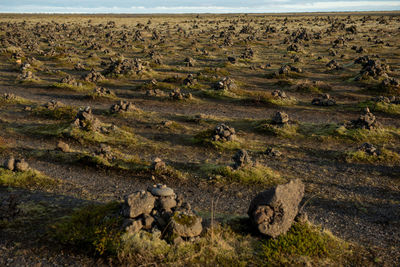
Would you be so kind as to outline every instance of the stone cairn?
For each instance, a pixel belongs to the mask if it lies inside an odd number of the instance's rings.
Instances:
[[[184,202],[182,198],[176,195],[173,189],[161,184],[157,184],[148,188],[147,191],[138,191],[125,197],[122,209],[122,213],[125,218],[124,225],[126,231],[130,233],[135,233],[141,230],[146,230],[152,232],[162,231],[164,237],[172,237],[173,243],[178,242],[196,237],[200,235],[202,231],[202,218],[193,211],[189,203]]]
[[[233,157],[234,164],[233,165],[233,169],[237,169],[241,168],[245,166],[248,166],[253,163],[252,162],[250,156],[249,156],[247,151],[243,149],[241,149],[237,151],[237,152]]]
[[[380,155],[380,152],[373,144],[369,143],[363,143],[358,149],[358,151],[362,151],[366,153],[368,155],[372,156],[376,156]]]
[[[214,85],[214,89],[217,90],[222,90],[226,91],[237,88],[236,87],[235,81],[228,77],[225,77],[219,81],[215,84]]]
[[[272,118],[272,124],[280,125],[281,126],[285,125],[289,123],[289,115],[284,112],[276,112]]]
[[[377,122],[376,118],[370,111],[368,107],[364,109],[364,114],[360,116],[357,120],[353,120],[345,126],[347,127],[345,128],[356,129],[369,129],[367,130],[375,129],[379,127],[379,123]]]
[[[311,103],[312,105],[323,106],[332,106],[336,104],[336,101],[332,98],[331,98],[329,94],[323,94],[318,97],[313,99]]]
[[[212,137],[212,141],[219,141],[223,142],[230,141],[234,141],[236,138],[236,134],[235,129],[224,124],[220,124],[218,125],[217,125],[213,132]]]
[[[21,171],[19,172],[27,171],[30,169],[29,164],[23,159],[15,159],[12,155],[11,157],[7,159],[4,163],[4,168],[13,171]]]
[[[83,76],[83,79],[88,82],[93,82],[93,83],[104,80],[105,78],[101,73],[96,71],[93,69],[85,76]]]
[[[88,131],[96,131],[100,129],[101,127],[101,123],[99,119],[95,118],[93,114],[92,115],[92,110],[89,106],[87,107],[79,110],[73,123],[74,126]]]
[[[111,90],[104,87],[96,87],[93,92],[94,96],[101,97],[115,97],[115,95]]]
[[[81,87],[82,85],[82,83],[81,82],[77,82],[72,76],[68,75],[67,76],[61,79],[60,82],[61,83],[70,85],[75,86]]]
[[[43,105],[46,108],[50,110],[54,110],[58,108],[62,107],[65,105],[61,102],[56,100],[52,100],[48,102]]]
[[[304,185],[298,178],[287,183],[277,186],[260,193],[251,201],[248,212],[252,225],[262,234],[275,238],[280,235],[286,233],[292,225],[299,211],[298,207],[304,195]]]
[[[8,100],[15,100],[17,98],[15,94],[11,93],[4,93],[3,95],[3,99]]]
[[[371,100],[375,102],[380,102],[388,104],[400,104],[400,97],[398,96],[380,96],[378,97],[372,98]]]
[[[191,93],[182,93],[180,89],[178,88],[176,89],[169,94],[170,98],[174,100],[192,99],[193,97]]]
[[[126,101],[122,101],[122,99],[119,103],[115,104],[110,107],[110,112],[113,113],[130,112],[137,110],[133,103]]]

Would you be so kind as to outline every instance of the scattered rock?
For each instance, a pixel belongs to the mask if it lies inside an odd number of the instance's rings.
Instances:
[[[85,107],[87,108],[81,109],[79,110],[73,123],[73,125],[82,129],[89,131],[96,131],[100,129],[101,127],[101,122],[96,118],[94,116],[90,107]]]
[[[289,182],[289,183],[277,186],[260,193],[251,201],[248,214],[252,223],[260,233],[276,238],[276,237],[287,232],[293,223],[298,211],[299,204],[304,196],[304,184],[298,179],[297,179]]]
[[[271,157],[278,157],[282,156],[282,153],[276,149],[271,147],[269,147],[265,150],[264,154]]]
[[[231,90],[236,88],[236,84],[235,83],[232,79],[228,77],[225,77],[219,81],[214,85],[214,89],[217,90],[224,90],[226,91]]]
[[[66,152],[67,153],[71,151],[71,150],[68,144],[63,142],[64,141],[58,141],[57,145],[57,149],[63,152]]]
[[[380,155],[380,152],[373,144],[369,143],[364,143],[357,149],[360,151],[362,151],[369,155],[373,156],[377,156]]]
[[[113,113],[130,112],[137,110],[133,103],[126,101],[121,100],[119,103],[115,104],[110,107],[110,112]]]

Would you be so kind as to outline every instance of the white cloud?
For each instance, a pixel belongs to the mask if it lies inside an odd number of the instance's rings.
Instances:
[[[289,0],[272,0],[267,6],[264,1],[258,6],[229,6],[221,5],[199,6],[157,6],[151,7],[141,6],[121,7],[117,6],[109,7],[103,6],[91,7],[83,6],[65,7],[45,5],[30,5],[8,6],[0,5],[0,13],[141,13],[139,14],[148,13],[264,13],[287,12],[306,12],[329,11],[359,11],[400,10],[400,1],[340,1],[293,3]]]

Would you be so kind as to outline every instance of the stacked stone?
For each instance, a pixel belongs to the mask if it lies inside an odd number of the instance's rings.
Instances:
[[[214,141],[222,141],[220,142],[232,141],[236,139],[236,134],[235,129],[224,124],[217,125],[213,132],[212,139]]]

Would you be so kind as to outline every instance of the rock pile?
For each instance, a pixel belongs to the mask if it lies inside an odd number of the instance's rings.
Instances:
[[[126,101],[122,101],[122,99],[119,103],[115,104],[113,104],[110,108],[110,112],[113,113],[130,112],[137,110],[133,103]]]
[[[88,82],[92,82],[94,83],[104,80],[105,78],[101,73],[96,71],[93,68],[87,75],[83,77],[84,80]]]
[[[381,102],[389,104],[400,104],[400,97],[398,96],[380,96],[378,97],[372,98],[371,100],[375,102]]]
[[[101,144],[99,149],[97,149],[94,153],[95,156],[99,156],[108,161],[112,161],[116,159],[117,158],[113,155],[111,147],[105,144]]]
[[[104,76],[105,75],[124,75],[139,74],[146,70],[146,64],[142,63],[141,59],[136,58],[132,60],[128,59],[127,59],[112,61],[108,68],[103,71]]]
[[[79,110],[73,123],[74,126],[83,129],[87,131],[96,131],[100,129],[101,127],[101,122],[92,114],[92,110],[89,106],[87,107]]]
[[[16,99],[16,95],[12,93],[4,93],[3,96],[4,99],[7,100],[14,100]]]
[[[380,152],[373,144],[369,143],[364,143],[357,149],[360,151],[362,151],[369,155],[373,156],[377,156],[380,155]]]
[[[21,81],[38,80],[38,78],[34,75],[32,71],[23,71],[18,77],[19,80]]]
[[[195,65],[195,60],[192,58],[188,57],[184,59],[185,66],[188,67],[194,67]]]
[[[183,84],[187,86],[190,86],[196,84],[197,80],[195,79],[193,74],[188,74],[188,76],[183,80]]]
[[[364,109],[364,114],[360,116],[357,120],[353,120],[348,124],[346,128],[365,129],[370,129],[368,130],[374,129],[379,127],[379,123],[377,122],[376,118],[370,111],[368,107]]]
[[[217,125],[213,132],[212,136],[212,140],[215,141],[219,141],[223,142],[228,141],[234,141],[236,138],[236,134],[235,129],[224,124],[221,124]]]
[[[151,168],[151,169],[155,171],[157,171],[162,170],[166,168],[166,164],[162,159],[157,157],[157,159],[156,157],[152,163]]]
[[[57,146],[56,150],[57,149],[58,150],[66,153],[71,152],[71,150],[68,144],[62,141],[58,141]]]
[[[311,103],[312,105],[323,106],[332,106],[336,104],[336,101],[332,98],[331,98],[329,94],[323,94],[318,97],[313,99]]]
[[[236,87],[235,81],[228,77],[225,77],[219,81],[215,84],[214,85],[214,89],[217,90],[224,90],[226,91],[237,88]]]
[[[290,65],[285,65],[281,67],[280,68],[276,74],[277,75],[290,75],[292,73],[302,73],[302,69],[300,68],[295,67]]]
[[[280,235],[286,233],[290,228],[293,223],[295,218],[298,213],[298,207],[304,195],[304,184],[299,179],[295,179],[286,184],[279,185],[258,194],[251,202],[248,210],[248,214],[253,225],[260,233],[275,238]]]
[[[11,157],[7,159],[4,163],[4,168],[13,171],[21,171],[19,172],[27,171],[30,169],[29,164],[23,159],[15,159],[12,155]]]
[[[252,163],[247,151],[243,149],[241,149],[237,151],[237,152],[232,158],[234,162],[233,167],[234,169],[238,169],[244,166],[246,166]]]
[[[179,88],[175,89],[174,91],[170,92],[170,95],[169,95],[171,99],[175,100],[192,99],[193,97],[191,93],[182,93]]]
[[[61,79],[60,82],[61,83],[70,85],[74,86],[78,86],[81,87],[82,85],[82,83],[81,82],[77,82],[72,76],[68,75],[67,76]]]
[[[183,199],[175,194],[174,190],[164,185],[159,184],[148,188],[147,191],[142,190],[126,196],[122,208],[122,215],[126,218],[124,222],[125,230],[131,233],[135,233],[142,229],[154,232],[161,231],[165,236],[169,236],[173,238],[172,242],[178,242],[184,239],[189,239],[200,235],[202,231],[202,218],[193,211],[188,203],[183,202]]]
[[[93,92],[93,95],[97,97],[115,97],[115,96],[114,92],[109,89],[108,89],[104,87],[96,87]]]
[[[273,124],[282,125],[287,124],[289,121],[289,115],[284,112],[276,112],[272,118],[272,122]]]
[[[332,59],[331,61],[326,64],[326,67],[330,70],[339,70],[343,69],[336,60]]]
[[[165,92],[159,89],[151,89],[146,91],[146,96],[151,96],[151,97],[153,96],[162,97],[166,95]]]
[[[369,60],[363,64],[363,67],[360,72],[360,76],[359,76],[355,79],[358,80],[368,79],[368,77],[374,78],[374,79],[382,77],[387,78],[389,77],[387,73],[388,70],[389,72],[389,66],[383,63],[382,63],[378,60],[373,60],[371,59]]]
[[[287,99],[289,98],[284,91],[279,90],[275,90],[270,94],[275,98],[280,99],[285,100],[283,99]]]
[[[282,152],[278,151],[277,149],[270,147],[269,147],[265,150],[264,154],[271,157],[278,157],[282,156]]]
[[[44,107],[50,110],[53,110],[64,106],[65,105],[61,102],[56,100],[52,100],[44,104]]]

